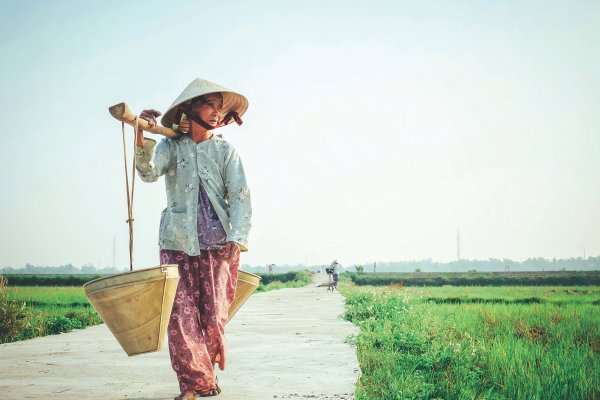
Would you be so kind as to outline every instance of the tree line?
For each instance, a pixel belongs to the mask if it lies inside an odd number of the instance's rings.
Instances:
[[[502,259],[492,258],[485,260],[472,260],[464,259],[447,262],[436,262],[431,259],[407,261],[377,262],[369,263],[362,265],[364,272],[468,272],[508,272],[541,271],[592,270],[596,270],[600,269],[600,256],[595,257],[575,257],[560,259],[555,258],[549,259],[541,257],[529,258],[523,261],[514,261],[506,258]]]
[[[6,266],[0,270],[0,274],[42,274],[55,275],[59,274],[72,275],[80,274],[93,275],[103,275],[119,273],[128,271],[128,268],[119,269],[119,268],[106,267],[99,269],[90,264],[86,264],[80,267],[76,267],[70,263],[65,265],[55,266],[37,266],[27,263],[24,268],[14,268],[10,266]]]
[[[491,272],[553,271],[578,270],[600,270],[600,256],[595,257],[575,257],[559,259],[554,258],[550,259],[541,257],[529,258],[523,261],[514,261],[506,258],[502,259],[490,258],[486,260],[472,260],[464,259],[448,262],[438,262],[431,259],[403,261],[380,261],[358,265],[344,265],[345,269],[351,271],[360,266],[365,273],[376,272]],[[119,268],[106,267],[102,268],[97,268],[90,264],[86,264],[80,267],[69,264],[57,266],[37,266],[27,263],[24,268],[16,268],[9,266],[0,269],[0,274],[87,274],[100,275],[120,273],[129,271],[127,267]],[[307,268],[305,265],[291,265],[277,266],[275,272],[281,273],[301,270]],[[267,272],[267,268],[263,266],[252,266],[244,263],[241,268],[246,271],[257,273]],[[315,271],[324,267],[321,265],[312,265],[307,269]]]

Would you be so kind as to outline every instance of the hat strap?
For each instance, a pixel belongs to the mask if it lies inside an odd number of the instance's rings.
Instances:
[[[175,118],[176,124],[181,117],[181,112],[185,113],[187,118],[195,122],[200,125],[204,128],[208,130],[212,130],[228,124],[233,118],[237,124],[242,126],[243,122],[237,111],[232,110],[227,113],[220,123],[216,126],[212,126],[207,123],[196,115],[191,114],[191,105],[183,105],[183,104],[178,107],[177,112]]]
[[[200,118],[195,115],[193,115],[190,113],[191,114],[186,114],[187,118],[195,122],[200,125],[204,128],[208,130],[212,130],[222,125],[213,126],[207,123]]]
[[[243,122],[241,118],[237,112],[235,111],[230,111],[223,119],[219,125],[220,126],[228,124],[229,122],[232,118],[234,119],[238,126],[243,124]]]
[[[190,114],[185,116],[189,119],[197,123],[207,130],[212,130],[223,126],[228,124],[233,118],[238,126],[243,124],[242,119],[236,111],[230,111],[222,120],[218,125],[212,126],[207,123],[197,116]]]

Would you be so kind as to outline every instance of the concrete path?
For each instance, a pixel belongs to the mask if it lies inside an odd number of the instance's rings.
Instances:
[[[347,335],[358,332],[353,325],[339,318],[344,309],[342,296],[336,292],[332,294],[316,284],[305,288],[277,290],[253,295],[235,316],[227,328],[228,346],[228,365],[225,371],[218,371],[219,383],[223,391],[215,400],[313,399],[352,400],[359,371],[355,348],[346,342]],[[83,330],[14,343],[0,345],[0,400],[45,399],[49,400],[92,399],[164,400],[171,399],[178,394],[178,383],[171,368],[166,342],[162,351],[128,358],[104,324]],[[317,274],[317,280],[326,280],[326,274]]]

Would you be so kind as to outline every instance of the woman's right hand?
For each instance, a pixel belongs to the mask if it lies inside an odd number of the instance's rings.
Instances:
[[[155,127],[157,124],[156,118],[163,114],[157,110],[151,109],[143,110],[139,116],[139,118],[144,120],[148,122],[151,128]],[[143,132],[141,129],[138,129],[137,134],[137,139],[136,139],[138,147],[144,147],[144,143]]]
[[[189,125],[189,120],[184,116],[180,122],[178,127],[177,132],[185,134],[189,132],[190,124]]]

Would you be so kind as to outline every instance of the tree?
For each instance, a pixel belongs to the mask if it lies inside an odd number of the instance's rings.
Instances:
[[[91,264],[90,263],[83,265],[81,268],[81,273],[86,274],[95,274],[96,272],[96,268]]]

